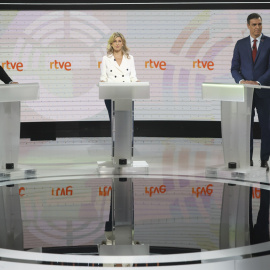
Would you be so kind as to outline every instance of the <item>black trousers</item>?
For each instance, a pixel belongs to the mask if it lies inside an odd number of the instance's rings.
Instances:
[[[105,104],[105,105],[107,109],[110,121],[111,121],[111,102],[112,104],[111,100],[106,99],[104,100]]]

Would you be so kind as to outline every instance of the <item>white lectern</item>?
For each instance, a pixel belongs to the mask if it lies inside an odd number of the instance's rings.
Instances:
[[[147,82],[123,83],[103,83],[99,83],[99,99],[112,99],[112,126],[111,124],[112,131],[112,161],[108,162],[98,162],[100,173],[127,173],[138,172],[142,167],[144,170],[149,167],[145,161],[132,161],[133,153],[133,119],[134,121],[133,102],[134,99],[146,99],[150,98],[149,83]]]
[[[221,101],[221,115],[222,137],[224,160],[225,164],[220,166],[213,166],[206,169],[206,176],[213,177],[226,177],[234,179],[252,179],[265,176],[266,172],[263,168],[250,167],[250,135],[251,115],[253,95],[254,88],[270,88],[267,86],[235,84],[202,83],[202,96],[203,100],[214,100]],[[236,168],[227,168],[230,162],[236,163]]]
[[[214,100],[221,101],[221,115],[222,139],[224,158],[225,164],[213,166],[206,168],[206,176],[210,177],[235,179],[239,180],[244,179],[254,180],[259,182],[261,179],[265,180],[266,174],[265,168],[260,168],[250,167],[250,131],[252,104],[254,88],[270,88],[270,87],[264,86],[237,84],[202,83],[202,94],[203,100]],[[245,186],[236,186],[232,184],[224,184],[222,203],[220,229],[220,249],[244,246],[250,244],[249,233],[249,204],[250,188]],[[236,168],[229,168],[228,163],[233,162]]]
[[[16,170],[18,166],[19,145],[20,137],[20,101],[34,100],[39,98],[39,83],[27,83],[25,84],[16,84],[0,85],[0,118],[1,122],[0,137],[0,170],[12,169]]]

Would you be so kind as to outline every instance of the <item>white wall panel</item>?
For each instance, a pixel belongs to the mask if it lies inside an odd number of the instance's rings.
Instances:
[[[238,39],[248,36],[249,32],[246,26],[246,18],[251,11],[247,10],[185,10],[143,11],[135,10],[129,11],[101,10],[93,11],[89,10],[81,11],[49,11],[42,10],[38,11],[0,11],[0,64],[5,63],[4,67],[13,80],[23,83],[34,82],[40,82],[40,100],[22,103],[22,122],[49,121],[65,121],[108,120],[107,114],[103,101],[98,99],[98,84],[100,73],[98,63],[106,52],[106,44],[109,37],[115,31],[123,33],[127,40],[127,44],[130,48],[130,53],[134,56],[138,78],[142,81],[149,81],[151,85],[151,99],[146,101],[139,101],[135,103],[135,120],[220,120],[220,107],[218,102],[205,102],[201,100],[201,83],[206,81],[230,83],[234,82],[230,73],[231,60],[234,46]],[[269,10],[254,10],[262,15],[263,21],[263,34],[270,34],[270,27]],[[15,63],[23,63],[23,67],[17,69]],[[162,60],[167,64],[161,69],[159,65]],[[214,63],[207,67],[206,61]],[[63,65],[60,69],[59,62]]]

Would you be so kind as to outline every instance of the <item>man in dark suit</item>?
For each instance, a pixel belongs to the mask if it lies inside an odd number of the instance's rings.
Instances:
[[[13,82],[10,77],[9,77],[5,71],[2,67],[1,65],[0,67],[0,80],[1,80],[6,84],[8,84],[13,83]]]
[[[236,83],[270,86],[270,38],[262,34],[262,19],[260,15],[256,13],[252,13],[247,18],[247,26],[250,32],[250,36],[240,40],[236,43],[233,56],[231,68],[231,73]],[[251,121],[251,130],[250,153],[250,165],[253,166],[252,156],[253,154],[253,128],[255,112],[256,107],[261,131],[261,149],[260,153],[261,161],[261,167],[265,167],[268,172],[269,170],[268,162],[270,153],[270,89],[258,89],[254,89],[253,99]]]

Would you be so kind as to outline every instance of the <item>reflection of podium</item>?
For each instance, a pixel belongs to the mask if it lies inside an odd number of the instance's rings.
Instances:
[[[254,88],[270,88],[266,86],[261,86],[237,84],[228,84],[206,83],[202,83],[202,90],[203,100],[216,100],[221,101],[221,114],[222,136],[224,159],[225,164],[221,166],[214,166],[206,168],[206,176],[211,177],[226,177],[236,179],[244,179],[265,176],[266,171],[262,168],[258,168],[250,167],[250,135],[251,115],[253,94]],[[236,169],[228,169],[228,162],[236,162]]]
[[[133,99],[147,99],[150,97],[149,92],[149,82],[137,82],[133,83],[99,83],[99,99],[112,99],[112,121],[111,125],[112,131],[112,162],[98,162],[99,170],[100,173],[128,173],[137,172],[143,169],[143,172],[148,169],[148,164],[144,161],[133,161],[133,134],[134,108]]]
[[[39,87],[38,83],[28,83],[26,84],[18,84],[0,85],[0,117],[2,126],[0,130],[0,165],[2,170],[14,168],[16,171],[18,164],[19,147],[20,135],[20,101],[32,100],[37,99],[39,94]]]

